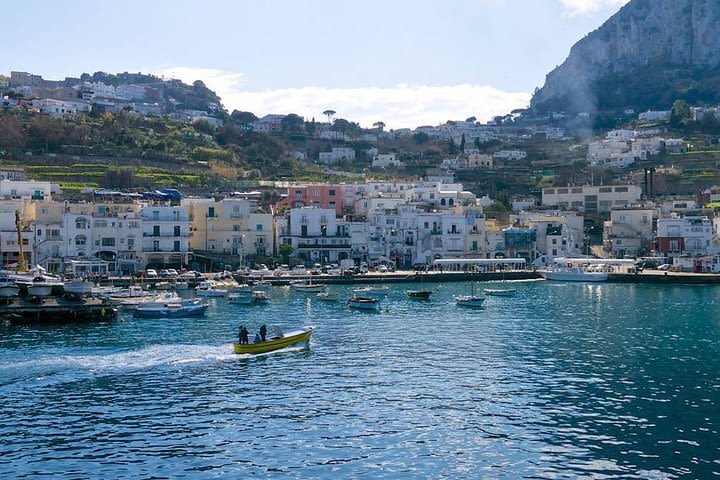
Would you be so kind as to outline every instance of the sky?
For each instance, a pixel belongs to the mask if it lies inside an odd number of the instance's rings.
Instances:
[[[291,113],[320,120],[327,109],[367,127],[380,120],[390,128],[432,125],[473,116],[482,121],[527,105],[534,89],[543,85],[545,75],[566,58],[573,44],[605,21],[629,0],[365,0],[356,3],[333,0],[254,0],[150,0],[65,0],[23,0],[4,10],[0,44],[5,45],[0,61],[0,72],[27,71],[53,80],[97,71],[153,73],[190,82],[200,79],[220,95],[226,108],[250,111],[257,115]]]

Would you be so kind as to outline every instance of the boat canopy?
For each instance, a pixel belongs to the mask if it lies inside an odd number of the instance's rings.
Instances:
[[[630,266],[635,264],[636,260],[628,259],[607,259],[585,258],[566,258],[563,257],[554,259],[554,263],[563,265],[571,263],[577,265],[600,265],[623,266]]]
[[[526,268],[527,261],[523,258],[480,259],[458,258],[454,259],[439,259],[433,260],[433,266],[437,267],[441,266],[450,271],[455,270],[460,271],[465,270],[470,266],[474,266],[482,270],[492,270],[501,269],[505,270],[512,269],[520,270]]]

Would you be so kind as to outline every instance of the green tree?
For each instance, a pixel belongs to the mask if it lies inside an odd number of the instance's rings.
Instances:
[[[466,140],[465,133],[463,133],[461,137],[460,147],[460,151],[463,152],[465,151]]]
[[[295,134],[303,132],[304,123],[304,119],[296,114],[292,113],[283,117],[281,121],[281,132],[288,134]]]
[[[215,133],[215,129],[208,121],[204,119],[200,119],[193,123],[193,128],[198,132],[210,135],[212,135]]]
[[[670,125],[674,127],[684,127],[688,125],[692,120],[692,112],[687,102],[683,100],[676,100],[673,104],[670,121]]]
[[[230,116],[230,122],[234,125],[242,127],[246,127],[257,121],[258,117],[251,112],[247,112],[243,111],[233,110]]]
[[[456,155],[458,152],[458,147],[454,140],[455,139],[450,138],[448,141],[448,154],[451,155]]]
[[[422,132],[417,132],[412,135],[412,139],[416,144],[421,145],[425,144],[429,141],[429,137],[426,133]]]
[[[289,256],[293,253],[293,249],[291,244],[287,243],[281,243],[278,249],[279,254],[281,255],[283,259],[283,263],[285,264],[289,263],[288,258],[289,260]]]

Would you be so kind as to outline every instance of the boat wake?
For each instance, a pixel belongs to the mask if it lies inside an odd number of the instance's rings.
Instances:
[[[81,380],[89,377],[131,373],[166,366],[183,365],[207,362],[229,361],[236,360],[238,356],[233,353],[232,344],[214,345],[176,345],[155,345],[137,350],[103,354],[99,353],[72,355],[58,355],[46,354],[18,361],[11,363],[0,363],[0,390],[31,384],[43,385]]]

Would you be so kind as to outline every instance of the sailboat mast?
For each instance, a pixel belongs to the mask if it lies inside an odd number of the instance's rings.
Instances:
[[[16,210],[15,215],[15,219],[17,235],[17,239],[19,248],[18,261],[18,265],[17,270],[20,272],[27,272],[27,267],[23,249],[23,245],[21,232],[21,228],[20,215],[18,210]]]

